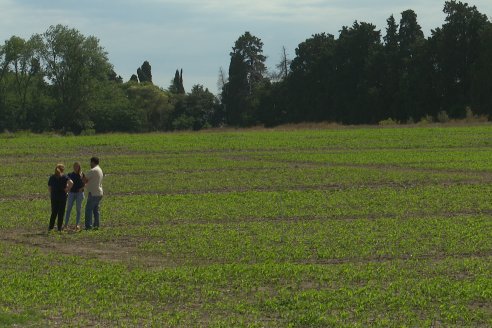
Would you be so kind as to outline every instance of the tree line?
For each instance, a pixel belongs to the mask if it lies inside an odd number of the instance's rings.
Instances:
[[[219,93],[217,97],[201,85],[196,85],[187,93],[183,83],[183,70],[177,70],[167,89],[155,85],[152,80],[152,67],[146,60],[127,83],[116,73],[98,39],[62,25],[52,26],[44,34],[36,34],[27,40],[14,36],[0,46],[0,130],[56,131],[74,134],[116,131],[140,132],[206,128],[225,125],[236,126],[266,125],[271,126],[288,123],[329,121],[347,124],[373,124],[390,118],[395,121],[408,122],[443,117],[460,118],[471,113],[492,116],[492,22],[474,6],[453,0],[444,3],[445,22],[426,38],[413,10],[406,10],[397,18],[389,16],[384,34],[370,23],[356,21],[350,26],[342,27],[337,37],[327,33],[315,34],[297,46],[294,58],[289,58],[286,49],[282,48],[282,58],[274,70],[267,70],[262,40],[247,31],[237,39],[231,51],[228,75],[221,68],[219,76]]]
[[[384,36],[373,24],[355,21],[351,26],[344,26],[337,37],[326,33],[316,34],[299,44],[291,61],[285,54],[285,48],[275,75],[267,72],[262,40],[248,33],[243,34],[236,42],[230,55],[229,80],[223,85],[221,98],[226,110],[228,122],[235,125],[248,125],[260,122],[267,125],[309,121],[328,121],[349,124],[373,124],[389,118],[394,121],[413,122],[425,117],[430,119],[440,117],[461,118],[472,111],[482,115],[492,115],[492,25],[485,14],[480,13],[476,7],[458,1],[447,1],[444,6],[445,22],[441,27],[432,30],[430,37],[426,39],[413,9],[404,11],[398,21],[393,15],[388,18]]]
[[[86,37],[75,29],[60,25],[50,27],[44,34],[36,34],[27,40],[12,35],[0,48],[0,131],[30,130],[36,132],[54,131],[74,134],[117,131],[136,132],[160,131],[182,129],[198,129],[220,125],[220,104],[212,93],[201,85],[194,85],[190,91],[186,94],[183,83],[183,71],[177,71],[176,76],[167,90],[153,84],[151,64],[146,60],[127,83],[114,71],[106,52],[100,45],[98,39],[92,36]]]

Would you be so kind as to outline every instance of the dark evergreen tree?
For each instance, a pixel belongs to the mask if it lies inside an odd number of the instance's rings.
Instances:
[[[142,83],[149,82],[147,83],[152,83],[152,79],[151,66],[148,61],[144,61],[144,62],[141,67],[137,69],[137,73],[139,81]]]
[[[334,36],[329,34],[322,33],[313,35],[312,37],[301,43],[295,51],[296,55],[291,64],[291,72],[287,79],[285,88],[286,92],[285,96],[288,100],[288,104],[283,106],[276,102],[275,109],[281,112],[285,110],[287,105],[287,120],[297,122],[306,121],[337,120],[337,114],[334,110],[333,105],[333,100],[334,74],[336,69],[334,59],[336,44]],[[280,90],[284,89],[283,87],[275,88],[274,94]]]
[[[399,27],[393,15],[391,15],[387,20],[386,35],[382,38],[384,39],[385,51],[388,53],[397,53],[399,50],[399,32],[398,34]]]
[[[135,83],[139,83],[139,81],[137,75],[133,74],[130,78],[130,80],[128,81]]]
[[[471,92],[472,98],[472,108],[475,113],[484,115],[488,115],[492,120],[492,41],[492,23],[488,23],[480,35],[480,43],[478,57],[473,66],[472,71],[472,88]]]
[[[488,21],[487,16],[479,12],[475,6],[471,6],[466,3],[459,2],[454,1],[446,1],[444,8],[444,12],[446,15],[445,23],[442,27],[432,31],[432,36],[435,54],[435,60],[434,67],[436,68],[439,103],[439,110],[445,110],[453,116],[463,115],[466,107],[471,104],[471,91],[472,69],[479,56],[480,46],[480,37],[481,33],[485,28]]]
[[[175,73],[175,76],[173,80],[172,81],[170,88],[169,88],[171,92],[175,94],[179,94],[180,78],[180,73],[178,68]]]
[[[247,32],[238,38],[230,54],[231,58],[229,69],[229,80],[222,92],[222,97],[226,112],[227,122],[232,125],[245,125],[254,124],[257,119],[257,112],[256,114],[258,100],[255,96],[255,93],[262,83],[265,78],[266,68],[265,64],[266,58],[263,54],[263,42],[258,38]]]
[[[178,93],[183,94],[187,93],[186,92],[184,86],[183,73],[183,69],[181,69],[180,73],[179,78]]]
[[[382,89],[384,102],[380,118],[398,118],[399,104],[398,98],[399,94],[400,68],[401,64],[400,59],[399,36],[398,32],[399,26],[392,14],[387,21],[386,34],[384,37],[384,50],[385,64]]]
[[[415,45],[424,38],[424,35],[420,25],[418,23],[417,18],[417,14],[412,10],[407,10],[402,12],[400,21],[398,37],[400,53],[402,58],[406,59],[410,58],[414,56],[415,49]]]
[[[248,112],[248,98],[249,94],[248,73],[248,69],[242,54],[232,54],[229,69],[229,81],[225,85],[222,94],[223,103],[226,115],[226,123],[233,125],[238,125],[245,124],[244,114]]]
[[[335,64],[336,70],[335,74],[334,95],[334,104],[337,114],[337,121],[353,124],[366,123],[374,123],[377,121],[379,109],[382,105],[381,100],[381,89],[382,71],[379,65],[383,63],[381,59],[382,48],[380,30],[379,32],[373,24],[356,22],[350,27],[343,27],[336,45],[335,58]]]
[[[425,41],[423,32],[417,20],[417,14],[412,10],[405,10],[401,15],[398,38],[399,42],[399,62],[400,66],[399,73],[399,90],[397,106],[397,114],[392,117],[401,120],[405,120],[412,116],[419,118],[425,113],[420,113],[421,105],[421,99],[420,88],[422,81],[421,67],[419,66],[417,58],[419,52]]]
[[[171,92],[175,94],[182,95],[186,94],[186,93],[183,82],[183,71],[181,68],[181,72],[178,68],[175,73],[175,76],[173,80],[169,89],[170,91]]]

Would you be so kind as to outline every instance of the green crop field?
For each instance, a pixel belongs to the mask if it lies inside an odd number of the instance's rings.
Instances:
[[[0,135],[0,326],[13,327],[314,327],[492,327],[492,125],[468,127],[445,127],[278,130],[262,130],[136,135],[121,134],[81,137],[21,135]],[[79,160],[87,171],[89,157],[99,155],[105,175],[101,230],[91,232],[47,234],[50,207],[46,181],[59,161],[69,166]]]

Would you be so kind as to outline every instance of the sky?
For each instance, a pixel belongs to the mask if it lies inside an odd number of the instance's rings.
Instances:
[[[83,34],[96,36],[109,55],[109,60],[126,82],[146,59],[151,63],[154,84],[167,88],[177,69],[183,69],[185,88],[189,91],[194,84],[202,84],[216,94],[218,73],[221,66],[227,73],[229,62],[229,54],[235,41],[246,31],[262,39],[269,69],[273,69],[280,59],[282,47],[286,47],[290,58],[294,57],[297,45],[316,33],[326,32],[337,36],[341,27],[351,25],[355,20],[373,23],[384,33],[387,18],[393,13],[398,21],[400,13],[407,9],[414,9],[426,35],[430,35],[430,30],[442,25],[444,21],[443,0],[249,0],[49,0],[0,0],[0,43],[14,35],[28,39],[33,33],[43,33],[52,25],[62,24],[77,29]],[[492,18],[492,0],[470,0],[470,4],[478,7],[479,11]]]

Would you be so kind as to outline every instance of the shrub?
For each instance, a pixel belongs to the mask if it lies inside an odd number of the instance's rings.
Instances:
[[[466,107],[465,112],[465,120],[468,122],[470,122],[474,120],[475,116],[471,108],[470,107]]]
[[[385,126],[396,125],[400,124],[400,122],[392,119],[393,118],[388,118],[388,119],[380,121],[379,124],[379,126]]]
[[[429,124],[434,122],[434,120],[432,116],[428,115],[427,115],[423,117],[422,117],[419,122],[419,124]]]
[[[16,135],[8,130],[6,128],[1,135],[0,133],[0,137],[3,138],[14,138]]]
[[[172,124],[172,128],[175,130],[189,130],[193,129],[195,123],[195,119],[193,117],[185,115],[182,115],[173,120]]]
[[[95,129],[84,129],[81,133],[80,135],[83,136],[92,136],[96,134],[96,133]]]
[[[446,111],[440,111],[437,115],[437,122],[442,123],[446,123],[450,122],[450,119]]]
[[[465,122],[470,123],[480,123],[487,122],[489,119],[490,118],[486,115],[475,115],[470,107],[467,107],[465,110]]]

